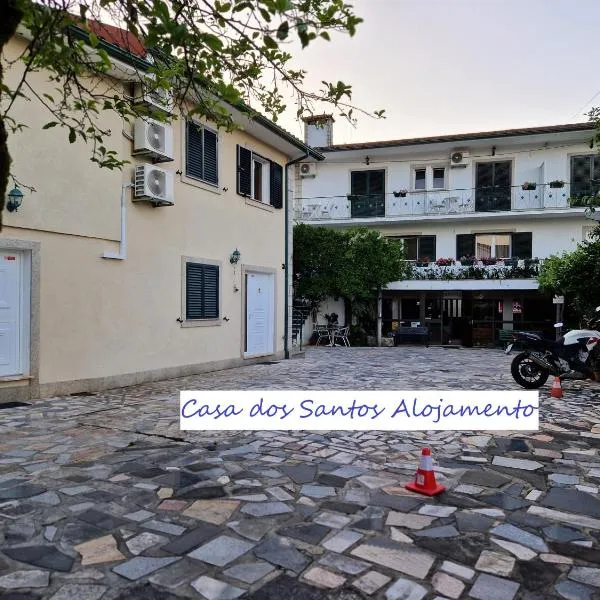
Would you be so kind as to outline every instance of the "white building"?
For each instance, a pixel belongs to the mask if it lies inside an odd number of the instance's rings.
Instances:
[[[498,340],[499,330],[518,327],[552,334],[555,315],[552,299],[539,293],[536,278],[539,260],[562,251],[570,251],[589,234],[595,224],[584,216],[586,198],[600,191],[600,156],[592,142],[595,133],[590,123],[337,145],[333,145],[333,120],[328,114],[305,120],[305,141],[326,155],[325,162],[301,164],[297,167],[295,221],[330,227],[370,226],[404,242],[407,257],[417,264],[412,280],[391,282],[382,299],[382,335],[415,322],[429,325],[432,343],[487,344]],[[451,266],[440,266],[447,259]],[[334,307],[338,315],[343,306]]]

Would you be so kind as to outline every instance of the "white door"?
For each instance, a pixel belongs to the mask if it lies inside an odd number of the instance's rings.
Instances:
[[[22,258],[19,253],[1,252],[0,257],[0,376],[8,376],[22,374],[21,360],[22,328],[21,268]]]
[[[273,350],[274,324],[274,275],[259,273],[246,273],[246,355],[254,355],[271,354]]]

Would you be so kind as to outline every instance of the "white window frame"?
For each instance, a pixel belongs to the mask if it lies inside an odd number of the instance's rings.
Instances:
[[[487,236],[492,238],[491,253],[490,259],[503,260],[507,260],[511,258],[513,250],[512,245],[512,235],[509,233],[475,233],[475,254],[477,259],[481,260],[481,258],[477,256],[477,238],[480,237]],[[496,245],[497,247],[496,238],[498,236],[508,236],[509,240],[508,247],[508,257],[497,258],[495,255],[496,253]]]
[[[431,167],[432,179],[432,189],[435,190],[442,190],[446,189],[447,185],[447,171],[446,167],[442,166],[433,166]],[[443,182],[441,187],[436,187],[435,184],[434,170],[442,170],[444,173],[443,178]]]
[[[251,199],[257,202],[270,205],[270,161],[252,152],[251,159]],[[255,167],[256,163],[260,163],[262,167],[262,198],[256,198],[255,181]]]
[[[427,189],[427,167],[413,167],[412,172],[412,180],[411,182],[413,191],[418,192],[425,192]],[[424,188],[416,188],[416,175],[417,171],[424,171],[425,175],[424,184]]]

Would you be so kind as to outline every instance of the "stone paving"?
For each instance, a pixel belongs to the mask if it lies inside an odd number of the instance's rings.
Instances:
[[[306,358],[254,366],[116,390],[95,395],[47,399],[23,408],[0,409],[0,598],[7,600],[174,600],[178,598],[272,600],[438,600],[464,598],[480,600],[600,599],[600,383],[564,382],[565,398],[551,399],[549,384],[542,390],[540,432],[223,432],[179,432],[178,393],[183,389],[518,389],[508,372],[511,358],[496,350],[402,347],[309,349]],[[423,445],[431,447],[438,479],[448,490],[432,499],[405,491],[404,484],[413,478]]]

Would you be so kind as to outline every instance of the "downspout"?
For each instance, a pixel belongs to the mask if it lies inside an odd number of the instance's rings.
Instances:
[[[127,188],[134,187],[132,183],[122,184],[121,195],[121,233],[118,253],[110,252],[105,252],[102,258],[108,259],[125,260],[126,256],[126,206],[125,193]]]
[[[289,193],[288,168],[293,165],[309,157],[309,153],[306,153],[302,156],[286,163],[284,176],[285,184],[285,205],[284,209],[285,227],[285,261],[284,265],[285,269],[284,302],[284,355],[285,359],[290,359],[289,336],[289,301],[288,297],[289,287],[289,202]]]

